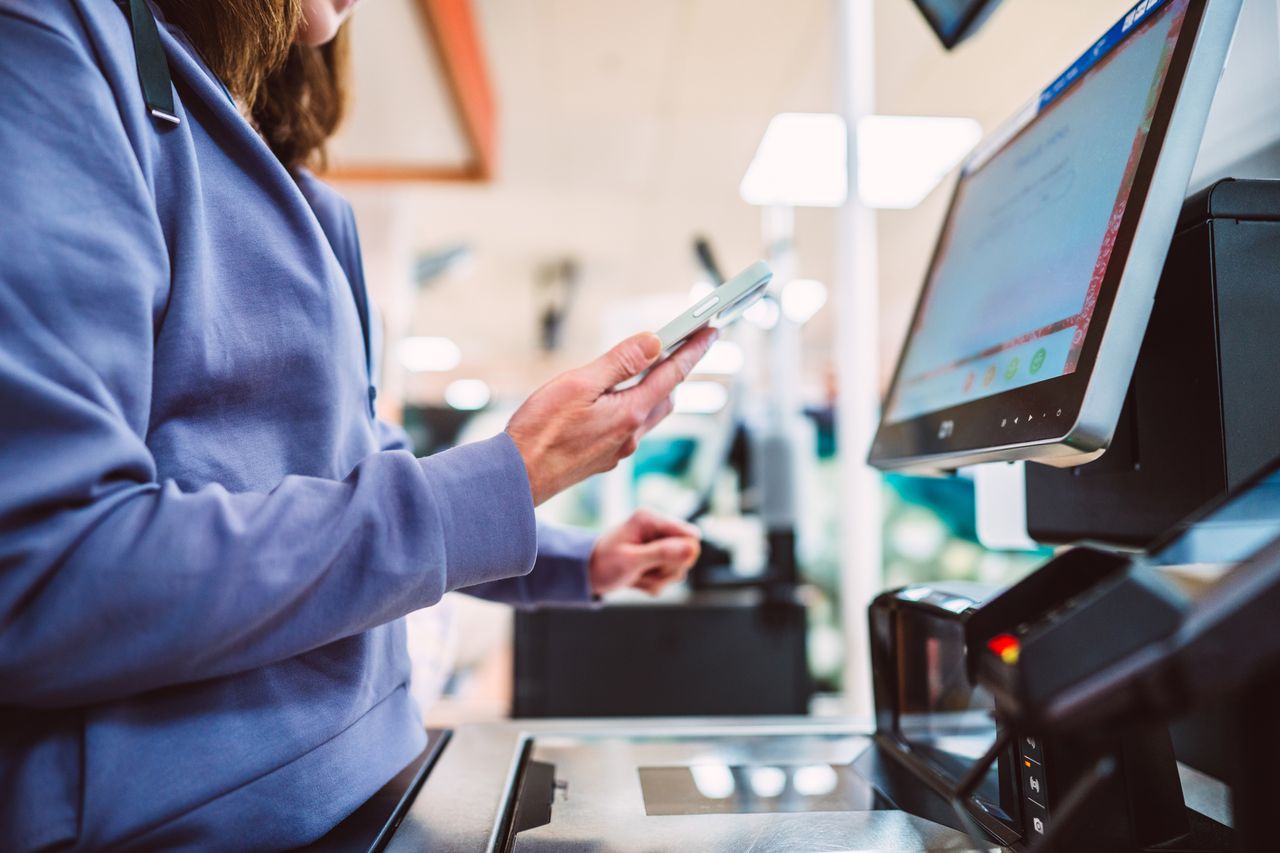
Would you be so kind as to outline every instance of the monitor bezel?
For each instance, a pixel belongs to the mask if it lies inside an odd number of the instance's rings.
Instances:
[[[884,470],[943,471],[981,462],[1028,459],[1059,465],[1078,465],[1098,457],[1112,438],[1194,163],[1212,97],[1225,60],[1241,0],[1190,0],[1152,119],[1151,131],[1136,169],[1133,186],[1075,372],[891,423],[883,414],[867,461]],[[976,171],[973,166],[1003,149],[1048,112],[1039,108],[1043,93],[1016,115],[1030,117],[997,131],[968,158],[957,180],[885,399],[884,412],[900,380],[910,336],[917,327],[965,179]],[[1117,41],[1113,51],[1167,10],[1165,1]],[[1089,76],[1086,72],[1064,85],[1061,78],[1044,92],[1063,98]],[[1129,334],[1121,334],[1110,322],[1121,315]]]

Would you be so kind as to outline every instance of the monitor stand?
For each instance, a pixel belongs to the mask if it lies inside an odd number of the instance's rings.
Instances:
[[[1032,538],[1051,545],[1087,540],[1140,548],[1207,502],[1236,486],[1280,453],[1280,385],[1274,377],[1280,357],[1280,288],[1276,287],[1280,258],[1280,181],[1225,181],[1213,185],[1187,201],[1168,258],[1125,405],[1111,448],[1098,460],[1069,470],[1028,463],[1026,467],[1027,528]]]

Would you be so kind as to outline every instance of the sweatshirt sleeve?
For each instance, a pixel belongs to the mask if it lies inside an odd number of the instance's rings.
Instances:
[[[375,425],[378,434],[379,448],[385,451],[392,450],[412,450],[412,442],[410,436],[402,427],[379,419]]]
[[[596,534],[585,530],[556,526],[539,521],[537,525],[537,557],[532,571],[527,575],[490,582],[463,589],[466,594],[529,609],[541,605],[589,605],[598,601],[591,591],[588,570],[589,559],[597,538]]]
[[[0,148],[7,162],[0,172],[0,522],[0,706],[61,707],[104,701],[178,683],[217,677],[289,658],[430,605],[448,591],[530,572],[537,534],[527,478],[519,453],[506,435],[419,461],[405,451],[378,452],[365,459],[342,481],[290,476],[269,492],[230,493],[217,485],[187,490],[159,477],[147,443],[154,327],[169,281],[169,260],[155,208],[111,90],[82,37],[23,11],[44,6],[0,3]]]

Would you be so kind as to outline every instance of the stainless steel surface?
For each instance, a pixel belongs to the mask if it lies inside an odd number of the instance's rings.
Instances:
[[[698,851],[702,853],[731,853],[775,851],[842,851],[967,851],[975,849],[962,834],[897,810],[853,813],[773,814],[650,817],[644,827],[629,823],[601,826],[583,825],[559,834],[546,827],[520,834],[515,851],[555,851],[559,853],[623,853],[657,851]]]
[[[551,824],[519,834],[516,851],[592,851],[596,853],[678,850],[719,851],[834,851],[838,850],[957,851],[974,849],[964,834],[899,811],[829,812],[647,816],[637,771],[640,766],[680,766],[710,763],[726,765],[794,765],[851,762],[869,743],[867,726],[854,723],[800,719],[555,721],[521,722],[461,727],[453,738],[387,849],[391,851],[492,851],[518,763],[527,745],[532,758],[556,764],[556,779],[568,785],[557,792]]]

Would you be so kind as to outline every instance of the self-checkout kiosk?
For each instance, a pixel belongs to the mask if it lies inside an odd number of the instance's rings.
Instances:
[[[915,585],[880,595],[869,611],[876,715],[871,727],[814,719],[541,721],[465,727],[453,733],[412,789],[386,849],[448,851],[866,850],[1261,851],[1280,849],[1271,823],[1280,797],[1280,552],[1280,340],[1280,184],[1222,180],[1187,198],[1202,134],[1240,10],[1240,0],[1143,0],[965,163],[888,396],[869,460],[884,469],[939,473],[969,465],[1023,463],[1029,532],[1044,542],[1075,543],[1016,585],[999,591],[966,584]],[[1209,770],[1182,741],[1219,760]]]

